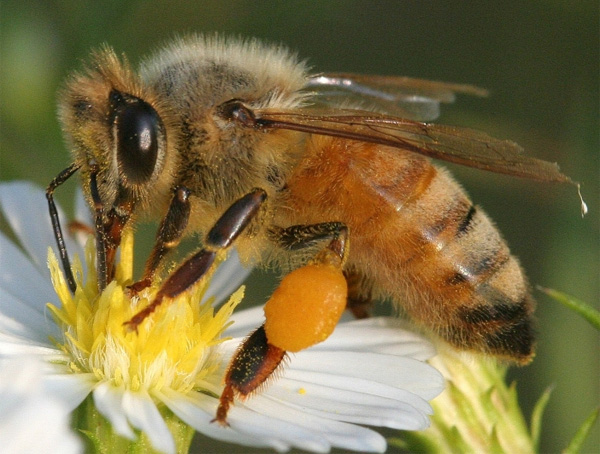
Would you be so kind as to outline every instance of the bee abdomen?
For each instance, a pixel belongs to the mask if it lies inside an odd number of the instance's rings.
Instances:
[[[483,304],[466,308],[458,312],[458,316],[467,326],[466,331],[470,332],[477,331],[478,337],[474,340],[474,344],[481,343],[485,347],[486,351],[515,359],[520,362],[526,362],[532,357],[535,335],[531,321],[531,310],[534,304],[527,292],[521,301],[506,300],[506,295],[500,294],[494,304]]]
[[[523,363],[531,359],[533,348],[531,314],[533,307],[524,276],[518,263],[484,212],[474,205],[448,172],[432,165],[430,161],[416,154],[395,149],[332,138],[315,136],[308,143],[307,156],[288,181],[286,211],[293,219],[287,219],[287,224],[311,224],[325,220],[343,222],[350,230],[350,251],[346,269],[347,275],[357,272],[364,281],[352,286],[352,293],[359,302],[369,296],[391,298],[417,323],[458,347],[505,357]]]
[[[421,193],[415,204],[432,205],[427,199],[434,200],[439,208],[424,215],[414,233],[420,236],[421,246],[406,264],[412,282],[432,303],[438,313],[436,317],[413,304],[408,311],[422,320],[425,325],[433,325],[433,330],[457,347],[477,350],[508,358],[520,362],[527,362],[533,354],[534,335],[531,318],[534,305],[530,296],[526,280],[516,258],[512,255],[498,231],[483,211],[472,204],[462,189],[447,175],[441,172],[428,188]],[[438,190],[442,185],[446,186],[444,191]]]

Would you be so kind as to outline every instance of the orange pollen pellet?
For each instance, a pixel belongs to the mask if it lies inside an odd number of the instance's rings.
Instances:
[[[324,340],[331,335],[346,306],[347,298],[347,283],[340,267],[324,263],[312,263],[293,271],[281,280],[280,284],[264,307],[266,319],[265,327],[268,343],[287,351],[294,352],[300,351]]]

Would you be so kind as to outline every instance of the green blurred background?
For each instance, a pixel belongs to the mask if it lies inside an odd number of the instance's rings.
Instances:
[[[402,75],[479,85],[492,91],[489,100],[461,98],[453,105],[445,107],[440,122],[474,127],[521,143],[532,156],[560,163],[562,170],[583,184],[583,192],[591,213],[582,221],[574,187],[542,184],[461,168],[452,169],[477,202],[486,208],[527,270],[532,284],[559,289],[598,306],[600,298],[599,271],[600,242],[599,237],[599,18],[597,1],[554,0],[486,2],[354,1],[140,1],[33,1],[1,0],[0,5],[0,179],[30,179],[44,187],[69,162],[55,114],[56,92],[67,74],[81,65],[91,49],[108,42],[134,62],[174,35],[189,32],[221,32],[283,42],[309,60],[315,71],[340,71]],[[557,452],[564,447],[584,418],[599,404],[599,335],[586,322],[537,291],[539,330],[538,356],[531,366],[511,371],[510,377],[516,379],[526,415],[545,387],[555,386],[544,420],[542,452]],[[262,302],[273,283],[272,277],[256,272],[249,302]],[[590,452],[600,446],[598,423],[585,448]],[[73,184],[56,195],[63,205],[69,206]],[[230,452],[223,445],[208,450]]]

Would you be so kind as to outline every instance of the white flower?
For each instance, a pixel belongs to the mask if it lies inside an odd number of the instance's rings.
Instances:
[[[263,322],[262,307],[238,312],[230,318],[236,322],[223,333],[229,318],[242,295],[238,292],[216,312],[208,303],[199,303],[204,291],[202,286],[161,307],[133,333],[125,333],[122,325],[137,309],[124,294],[123,287],[131,276],[131,236],[124,237],[116,280],[98,297],[93,274],[86,281],[82,265],[73,260],[78,289],[74,296],[69,292],[56,259],[49,259],[54,289],[46,267],[48,246],[55,247],[43,192],[27,183],[0,183],[0,201],[4,215],[22,245],[25,254],[5,236],[0,234],[0,358],[34,355],[47,363],[40,378],[45,392],[76,410],[91,393],[96,410],[108,420],[116,434],[134,440],[140,431],[157,450],[170,453],[176,449],[164,415],[175,414],[181,421],[208,437],[249,446],[270,447],[282,452],[293,447],[323,453],[334,447],[353,450],[381,452],[386,449],[385,438],[365,425],[411,430],[427,428],[432,407],[427,402],[441,392],[444,380],[435,369],[423,362],[435,353],[429,342],[405,329],[396,319],[378,318],[341,323],[326,342],[291,356],[283,371],[263,390],[243,402],[237,401],[228,414],[229,428],[212,422],[223,386],[222,381],[229,359],[245,336]],[[245,276],[235,261],[228,260],[215,274],[212,287],[217,299],[230,293]],[[72,257],[84,257],[84,251],[72,240],[67,246]],[[85,252],[87,267],[93,269],[93,254],[90,247]],[[150,298],[154,288],[140,298],[137,310]],[[30,435],[31,427],[22,426],[23,437]]]

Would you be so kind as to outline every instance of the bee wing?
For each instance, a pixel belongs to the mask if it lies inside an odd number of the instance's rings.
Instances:
[[[561,173],[557,164],[533,158],[522,154],[523,149],[512,141],[496,139],[482,132],[466,128],[419,122],[360,110],[331,110],[325,111],[312,108],[285,110],[258,109],[254,111],[256,127],[263,129],[285,129],[385,145],[421,154],[429,157],[489,171],[543,181],[552,181],[573,183],[570,178]]]
[[[351,104],[414,120],[427,121],[437,118],[440,113],[440,103],[453,103],[457,93],[468,94],[478,96],[487,96],[487,91],[478,87],[462,84],[456,84],[403,77],[353,74],[347,73],[314,74],[309,80],[305,88],[313,95],[311,101],[317,105],[326,106],[347,106]]]

